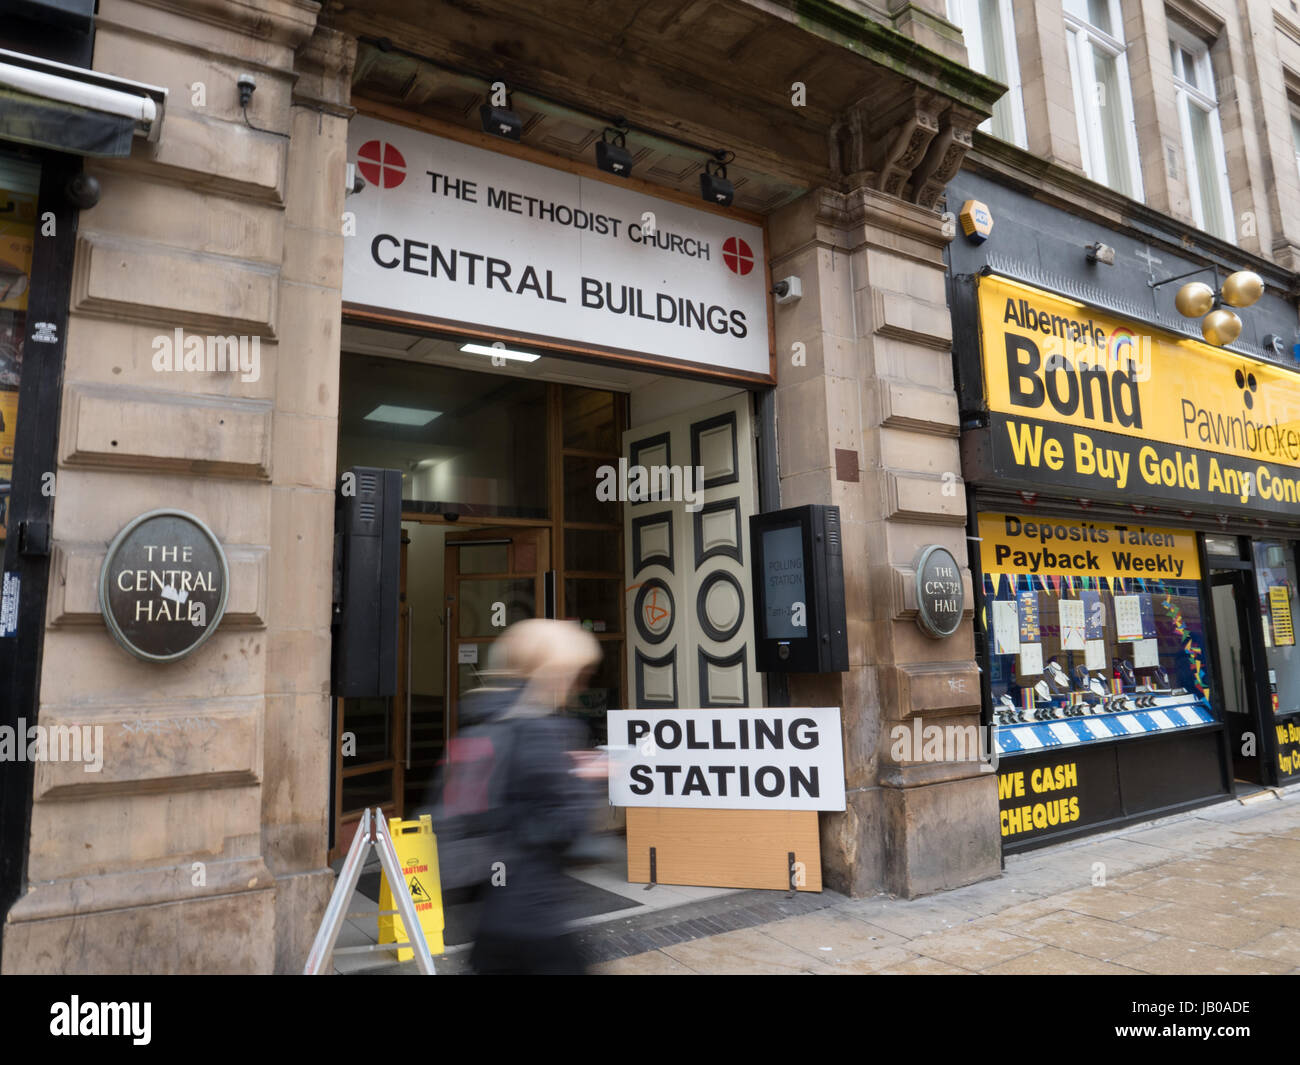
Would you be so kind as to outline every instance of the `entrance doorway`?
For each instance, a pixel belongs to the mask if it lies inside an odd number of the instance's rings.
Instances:
[[[1218,668],[1216,672],[1233,761],[1234,776],[1237,780],[1264,785],[1263,762],[1269,739],[1261,733],[1256,681],[1257,671],[1251,637],[1252,577],[1248,563],[1234,563],[1211,557],[1211,585]]]
[[[508,526],[466,526],[445,521],[403,522],[400,563],[398,686],[393,697],[336,698],[337,731],[335,817],[339,829],[331,859],[345,853],[362,810],[379,805],[388,817],[407,817],[432,806],[437,769],[449,740],[457,731],[456,707],[464,694],[479,686],[481,671],[487,668],[489,648],[509,624],[531,617],[555,617],[549,529]]]

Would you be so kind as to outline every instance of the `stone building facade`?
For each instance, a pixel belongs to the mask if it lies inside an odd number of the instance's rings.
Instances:
[[[848,673],[790,677],[789,704],[843,708],[848,810],[820,816],[825,884],[854,895],[886,890],[912,897],[998,875],[1000,852],[995,778],[971,763],[891,762],[890,729],[917,720],[966,726],[983,720],[968,573],[966,622],[951,639],[931,640],[917,627],[913,568],[924,545],[942,544],[964,563],[968,544],[944,252],[954,233],[942,196],[962,164],[1042,180],[1118,222],[1133,209],[1083,177],[1060,33],[1045,2],[1016,26],[1028,151],[1014,151],[975,131],[1005,90],[967,67],[962,35],[941,2],[772,5],[720,0],[590,10],[583,3],[451,5],[396,2],[101,0],[94,18],[93,70],[167,88],[166,114],[156,144],[137,140],[129,157],[85,160],[103,195],[79,215],[68,295],[48,592],[39,637],[39,683],[5,711],[7,718],[104,726],[105,769],[89,783],[77,765],[14,766],[26,803],[2,812],[22,822],[21,870],[4,883],[3,971],[299,971],[334,882],[328,865],[331,767],[330,615],[342,335],[348,120],[370,105],[474,129],[486,87],[499,78],[562,101],[552,121],[524,129],[523,141],[565,165],[583,165],[609,116],[695,144],[724,144],[735,153],[736,205],[765,219],[772,277],[799,276],[803,299],[772,309],[775,389],[770,389],[780,506],[833,503],[842,511],[850,660]],[[1291,270],[1300,198],[1290,132],[1288,65],[1300,71],[1300,33],[1284,5],[1245,3],[1238,12],[1177,2],[1180,18],[1216,18],[1224,142],[1231,152],[1233,208],[1254,213],[1254,231],[1239,246]],[[133,660],[112,643],[100,616],[96,585],[107,544],[133,516],[167,505],[202,516],[230,558],[230,603],[220,630],[192,657],[168,667]],[[1136,87],[1169,60],[1155,28],[1163,5],[1124,3],[1148,209],[1186,221],[1187,195],[1167,154],[1144,146],[1177,142],[1169,101]],[[176,330],[258,338],[262,363],[258,378],[156,372],[153,339]],[[666,160],[639,173],[676,194],[696,189],[701,163]],[[235,84],[242,73],[257,81],[246,108]]]

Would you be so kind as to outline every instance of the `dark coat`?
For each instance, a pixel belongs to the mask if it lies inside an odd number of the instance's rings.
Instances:
[[[595,785],[572,774],[573,763],[567,752],[586,747],[583,725],[571,719],[553,716],[510,718],[513,732],[506,797],[508,830],[503,853],[505,883],[486,887],[478,937],[478,943],[556,940],[563,936],[575,914],[573,899],[574,884],[564,873],[566,852],[587,831]]]

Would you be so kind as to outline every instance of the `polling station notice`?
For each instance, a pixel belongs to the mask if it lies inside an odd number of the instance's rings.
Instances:
[[[609,795],[611,805],[714,809],[845,810],[844,769],[839,707],[822,708],[761,708],[611,711],[607,714],[610,758]]]

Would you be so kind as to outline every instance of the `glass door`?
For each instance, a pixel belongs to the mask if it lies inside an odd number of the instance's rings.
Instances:
[[[1211,569],[1211,581],[1217,656],[1216,676],[1220,690],[1236,779],[1258,784],[1265,783],[1262,773],[1262,758],[1269,739],[1261,733],[1258,716],[1256,674],[1252,648],[1249,610],[1253,599],[1249,569]]]
[[[445,591],[446,686],[444,724],[444,741],[457,733],[457,706],[462,695],[479,686],[479,673],[488,667],[488,650],[510,624],[530,617],[553,617],[554,576],[550,572],[550,528],[502,527],[461,533],[448,530],[445,542]]]

